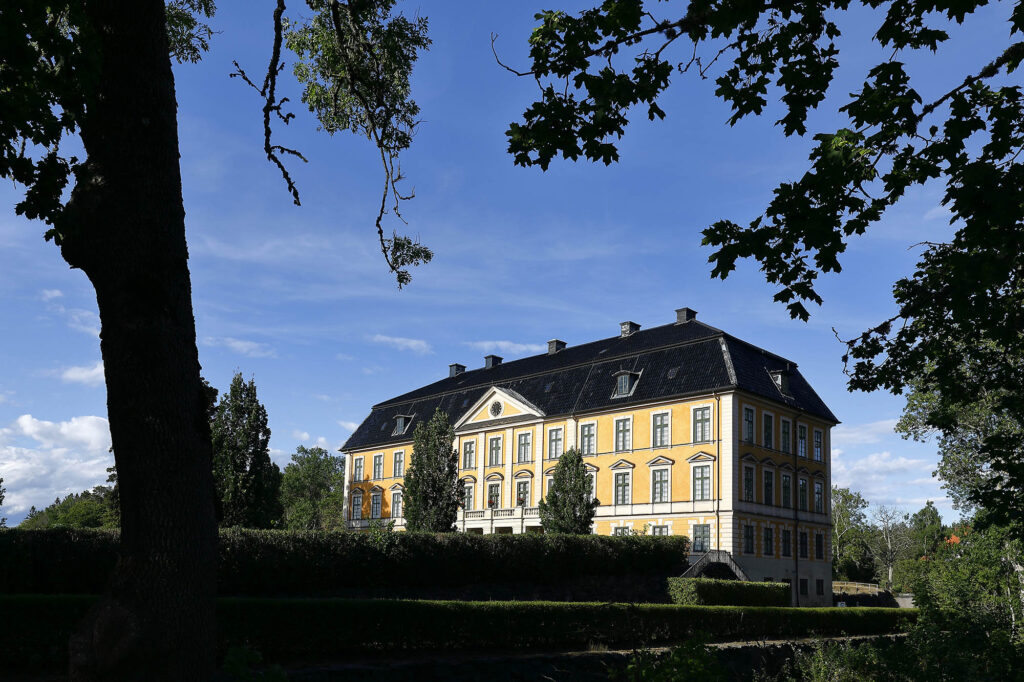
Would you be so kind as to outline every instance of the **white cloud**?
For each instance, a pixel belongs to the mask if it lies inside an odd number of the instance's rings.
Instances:
[[[355,359],[354,356],[348,354],[342,353],[338,353],[335,358],[341,361],[350,361]]]
[[[110,443],[109,425],[106,419],[96,416],[83,416],[60,422],[40,420],[27,414],[19,417],[7,427],[0,429],[0,471],[4,478],[7,491],[3,513],[13,521],[26,513],[31,506],[43,508],[59,496],[92,488],[106,480],[106,468],[113,464],[113,455],[109,453]]]
[[[94,366],[75,366],[66,368],[60,372],[60,378],[67,383],[79,383],[91,386],[103,385],[105,379],[104,374],[104,366],[102,361],[98,361]]]
[[[296,430],[292,430],[292,437],[300,441],[304,442],[310,440],[310,434],[307,432]]]
[[[276,351],[266,344],[229,337],[206,337],[203,341],[204,346],[219,347],[224,347],[232,351],[245,356],[255,358],[276,357]]]
[[[353,432],[358,428],[359,424],[358,422],[339,420],[337,423],[343,428],[351,432]]]
[[[433,352],[429,343],[425,340],[400,337],[393,337],[380,334],[376,334],[369,338],[372,342],[391,346],[399,350],[406,351],[411,351],[417,354],[429,354]]]
[[[330,396],[325,394],[313,394],[312,398],[325,402],[330,402],[334,399]]]
[[[492,353],[499,352],[514,356],[545,351],[547,347],[545,344],[535,344],[521,343],[505,340],[494,340],[490,341],[481,341],[465,342],[463,344],[486,353]]]
[[[79,309],[64,309],[62,305],[59,310],[67,316],[67,324],[72,329],[92,336],[99,337],[100,333],[101,324],[99,316],[95,313],[91,311]]]
[[[62,297],[63,293],[58,289],[44,289],[39,293],[43,301],[50,301],[54,299]]]
[[[834,428],[831,433],[833,445],[842,449],[846,449],[853,445],[877,443],[881,441],[883,437],[894,435],[894,429],[898,419],[888,419],[859,425],[841,425]]]
[[[940,205],[934,207],[926,212],[923,217],[923,221],[929,221],[941,217],[947,220],[952,215],[950,210],[945,206]]]

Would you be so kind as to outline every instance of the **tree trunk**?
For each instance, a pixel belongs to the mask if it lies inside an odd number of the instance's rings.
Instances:
[[[62,255],[72,267],[82,269],[95,287],[102,326],[101,347],[106,379],[109,421],[120,486],[121,542],[119,561],[101,603],[92,610],[70,641],[70,677],[74,680],[186,680],[207,678],[215,666],[214,608],[217,535],[214,513],[209,429],[200,381],[184,226],[173,77],[169,59],[162,0],[86,0],[87,30],[98,62],[98,77],[80,127],[87,158],[60,226]]]

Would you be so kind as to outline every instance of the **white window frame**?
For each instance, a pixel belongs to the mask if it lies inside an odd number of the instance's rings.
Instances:
[[[820,462],[824,462],[824,434],[822,430],[814,427],[812,438],[812,452],[814,461]]]
[[[774,529],[771,525],[763,527],[761,534],[762,536],[762,556],[775,556],[774,542],[775,540]],[[772,536],[769,538],[768,534]]]
[[[786,454],[792,454],[794,444],[792,422],[790,419],[780,417],[780,429],[779,433],[780,451]],[[782,438],[785,433],[786,437]]]
[[[757,428],[756,410],[754,406],[743,403],[741,412],[742,416],[741,424],[742,428],[741,441],[746,444],[752,445],[756,444]],[[749,410],[751,417],[749,435],[748,439],[748,429],[747,414]]]
[[[672,479],[671,470],[671,466],[667,465],[659,465],[651,468],[650,474],[651,496],[651,502],[660,504],[663,503],[670,503],[672,500],[671,483]],[[666,479],[665,482],[665,500],[655,500],[655,474],[659,472],[665,472]]]
[[[476,469],[475,454],[476,456],[476,439],[471,440],[468,440],[463,443],[463,457],[462,462],[464,470]],[[470,466],[465,466],[467,461],[467,453],[469,457]]]
[[[660,410],[651,413],[650,420],[651,448],[667,448],[672,446],[672,410]],[[655,418],[659,416],[666,416],[665,431],[665,442],[660,444],[656,443],[656,437]]]
[[[714,421],[715,417],[713,404],[707,403],[703,404],[695,404],[690,406],[691,443],[709,443],[715,440],[715,434]],[[695,411],[706,409],[708,410],[707,432],[706,439],[698,440],[696,430]]]
[[[711,524],[707,523],[699,523],[693,525],[693,540],[694,544],[693,549],[694,551],[703,552],[711,551]],[[708,532],[706,539],[707,543],[706,546],[701,549],[696,547],[697,537],[697,529],[701,527],[706,527]]]
[[[740,497],[743,502],[756,502],[756,466],[749,464],[743,464],[742,473]],[[749,499],[747,493],[747,471],[751,472],[750,482],[751,482]]]
[[[767,411],[762,411],[762,424],[761,431],[762,441],[762,446],[768,449],[775,450],[776,435],[774,414]],[[766,438],[765,428],[767,424],[771,424],[771,438]]]
[[[815,531],[814,548],[814,560],[827,560],[827,551],[825,543],[825,534],[819,531]],[[819,558],[819,542],[821,549],[821,555]]]
[[[486,498],[485,502],[487,509],[500,509],[502,501],[502,482],[498,481],[492,481],[490,482],[486,482]],[[497,502],[492,508],[491,503],[492,498],[491,491],[495,486],[498,492],[497,497]]]
[[[808,428],[806,424],[798,424],[796,439],[797,444],[796,449],[798,457],[806,459],[808,454],[808,444],[807,442]],[[801,428],[803,432],[804,437],[801,441],[800,433],[801,435]]]
[[[662,524],[664,525],[652,525],[651,532],[652,536],[667,536],[671,535],[671,526]]]
[[[780,531],[780,557],[789,558],[793,556],[793,531],[789,528],[782,528]]]
[[[359,481],[364,480],[365,473],[364,462],[364,456],[353,458],[353,481]]]
[[[463,509],[468,511],[474,509],[475,487],[475,483],[463,483]],[[468,505],[467,502],[467,496],[468,498]]]
[[[809,511],[810,505],[810,491],[809,480],[805,477],[799,477],[797,485],[797,492],[796,499],[798,511]],[[801,499],[801,487],[805,491],[805,495]]]
[[[405,450],[394,451],[393,460],[393,477],[397,478],[404,477],[405,465]],[[402,465],[399,467],[399,462]]]
[[[383,498],[381,490],[376,492],[371,492],[371,502],[370,519],[378,519],[382,518],[383,502]]]
[[[487,439],[488,448],[487,453],[488,458],[487,463],[488,467],[502,466],[504,461],[503,452],[503,435],[498,435],[496,436],[489,436]],[[497,447],[498,460],[496,464],[493,460],[494,449],[493,445],[494,441],[498,441],[498,449]]]
[[[351,493],[350,512],[350,516],[352,520],[362,520],[362,510],[363,494],[362,490],[356,490]],[[359,502],[360,503],[356,504],[356,499],[358,498]]]
[[[551,488],[553,483],[553,475],[547,475],[544,482],[545,488],[544,492],[546,496],[546,494],[550,493]]]
[[[783,508],[792,509],[794,506],[795,501],[793,481],[793,474],[789,473],[780,473],[779,489],[780,491],[780,504]],[[786,493],[786,487],[783,480],[787,478],[789,479],[788,494],[789,492],[788,499]]]
[[[527,507],[531,506],[531,493],[530,478],[521,478],[515,480],[515,489],[516,493],[515,500],[516,506],[520,506]],[[524,500],[520,505],[520,487],[525,485],[525,491]]]
[[[714,468],[711,461],[699,461],[691,463],[691,491],[692,501],[696,502],[701,501],[709,501],[714,499]],[[696,488],[697,478],[696,474],[699,467],[707,467],[708,474],[707,481],[707,495],[704,497],[698,497]]]
[[[532,444],[532,431],[525,431],[517,434],[517,440],[516,463],[527,463],[533,461]],[[525,457],[523,451],[524,439],[525,437]]]
[[[548,459],[553,460],[558,459],[565,451],[565,433],[563,425],[556,427],[549,427],[546,431],[546,439],[547,451],[546,455]],[[555,455],[552,451],[552,434],[557,433],[559,433],[558,444],[559,453]]]
[[[579,435],[578,442],[580,447],[580,451],[583,456],[589,456],[598,454],[597,441],[597,424],[598,424],[597,420],[590,420],[592,421],[581,422],[579,426]],[[593,433],[592,450],[588,452],[584,450],[584,445],[585,441],[584,436],[584,427],[592,427]]]
[[[403,495],[402,491],[392,491],[391,512],[391,518],[402,518],[403,506]]]
[[[752,523],[745,523],[742,527],[743,531],[742,540],[742,554],[751,555],[756,555],[757,547],[757,541],[755,527]]]
[[[775,498],[777,487],[776,473],[774,467],[762,466],[762,480],[761,491],[763,504],[775,506]],[[766,480],[769,475],[771,476],[772,484],[771,499],[767,499],[766,492]]]
[[[813,483],[813,511],[820,514],[824,513],[825,500],[824,485],[823,481],[815,480]],[[819,508],[819,500],[821,504]]]
[[[632,504],[633,496],[633,468],[621,469],[613,470],[613,505],[628,505]],[[627,487],[628,499],[624,502],[618,502],[618,492],[617,479],[620,474],[627,475]]]
[[[643,372],[623,371],[614,372],[615,384],[611,397],[612,399],[628,397],[633,395]],[[622,377],[626,377],[628,391],[624,393],[619,392],[619,385]]]
[[[613,426],[613,445],[615,453],[628,452],[632,452],[633,448],[633,440],[632,436],[633,432],[633,416],[627,416],[625,417],[618,417],[614,419]],[[621,421],[628,423],[628,429],[626,433],[627,439],[626,447],[622,449],[619,448],[619,432],[618,425]]]

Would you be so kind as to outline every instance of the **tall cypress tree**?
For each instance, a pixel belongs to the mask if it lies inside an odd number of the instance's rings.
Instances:
[[[222,396],[212,420],[211,431],[218,520],[222,527],[269,528],[280,520],[282,511],[279,493],[281,481],[281,473],[277,465],[270,461],[269,450],[270,431],[266,409],[259,401],[254,380],[245,383],[240,372],[236,373],[227,392]]]
[[[453,532],[461,499],[458,475],[458,453],[453,447],[455,433],[445,413],[438,409],[427,423],[419,422],[414,432],[414,441],[409,470],[405,476],[404,513],[408,531]]]
[[[542,526],[546,532],[573,534],[591,534],[591,526],[598,501],[593,498],[589,478],[579,449],[572,448],[561,456],[554,472],[551,486],[546,499],[542,499],[539,504],[539,514]]]

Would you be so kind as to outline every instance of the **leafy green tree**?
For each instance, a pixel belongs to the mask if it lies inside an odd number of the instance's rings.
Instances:
[[[292,460],[284,469],[281,484],[281,498],[283,509],[283,526],[290,530],[331,530],[343,526],[343,516],[345,459],[341,457],[332,455],[325,449],[319,447],[307,448],[300,445],[292,456]]]
[[[428,422],[418,421],[413,436],[413,449],[404,481],[405,488],[403,500],[406,527],[408,531],[449,532],[454,530],[457,514],[461,501],[461,488],[458,476],[458,453],[453,447],[455,434],[446,414],[438,408]]]
[[[929,556],[937,550],[945,535],[941,519],[933,501],[928,500],[923,508],[912,515],[909,520],[909,530],[911,537],[911,556],[922,557]]]
[[[846,342],[850,389],[902,391],[912,386],[935,397],[936,409],[929,411],[928,425],[946,435],[959,427],[957,416],[980,396],[993,402],[992,412],[1024,425],[1024,323],[1024,261],[1019,256],[1024,233],[1024,97],[1015,76],[1024,57],[1024,8],[1016,2],[1001,32],[987,36],[987,57],[964,64],[963,74],[949,73],[935,97],[911,75],[907,62],[927,63],[987,1],[931,4],[898,0],[727,3],[608,0],[574,14],[552,9],[536,15],[541,24],[530,34],[530,66],[517,74],[539,80],[541,95],[508,130],[509,150],[517,165],[547,167],[556,156],[613,162],[618,159],[617,139],[625,133],[630,109],[639,108],[652,120],[667,116],[657,102],[676,74],[715,79],[715,94],[733,108],[730,124],[764,112],[770,95],[778,95],[783,111],[776,123],[787,136],[814,136],[807,172],[778,185],[764,211],[742,224],[722,219],[704,229],[702,243],[714,247],[712,276],[726,278],[741,259],[753,258],[793,317],[808,320],[808,305],[823,302],[815,284],[819,274],[841,271],[840,254],[914,187],[938,182],[945,186],[941,203],[950,210],[953,236],[924,242],[916,269],[893,285],[897,313]],[[839,40],[848,14],[877,21],[872,37],[888,57],[867,68],[862,85],[837,107],[844,124],[836,130],[807,131],[808,113],[823,103],[840,62]],[[1024,479],[1019,439],[999,428],[982,436],[977,448],[990,473],[972,500],[985,503],[992,517],[1024,521]]]
[[[894,568],[897,562],[905,558],[912,542],[908,524],[908,515],[895,508],[879,504],[872,512],[871,517],[872,522],[867,541],[878,570],[881,581],[887,585],[892,585]]]
[[[546,532],[573,534],[590,534],[593,519],[598,502],[594,497],[589,475],[586,470],[581,453],[577,448],[571,448],[560,457],[554,471],[552,481],[546,498],[539,502],[539,513],[542,526]]]
[[[105,486],[96,486],[92,490],[69,494],[63,498],[58,498],[50,505],[40,511],[33,506],[25,519],[19,524],[19,528],[30,529],[65,528],[92,529],[106,528],[111,529],[118,529],[118,518],[116,505],[111,502],[112,488]]]
[[[214,0],[101,0],[85,2],[20,1],[0,3],[0,176],[26,188],[15,208],[20,215],[46,222],[46,238],[55,242],[68,266],[81,270],[94,286],[100,319],[109,419],[119,478],[122,527],[117,575],[101,606],[91,611],[74,637],[71,675],[115,679],[146,672],[153,680],[205,679],[215,667],[214,597],[217,535],[209,433],[197,351],[181,185],[173,61],[198,62],[215,32],[204,21],[214,13]],[[409,70],[424,42],[425,23],[413,22],[415,31],[387,31],[394,0],[307,0],[303,5],[316,19],[330,16],[334,39],[342,46],[340,68],[313,51],[298,58],[331,88],[335,105],[354,111],[352,130],[367,133],[379,150],[391,194],[400,198],[394,137],[380,133],[397,126],[391,118],[402,106],[380,106],[383,93],[408,93]],[[272,58],[260,91],[267,157],[285,169],[277,155],[287,153],[271,139],[270,120],[292,118],[276,95],[287,3],[277,0],[274,8]],[[385,202],[375,225],[388,267],[402,284],[408,281],[407,267],[429,260],[430,250],[403,236],[386,237],[381,223]],[[95,632],[105,633],[98,647]]]
[[[229,390],[222,395],[211,425],[214,481],[217,494],[219,520],[222,527],[269,528],[279,522],[282,513],[280,497],[281,473],[277,465],[270,460],[269,449],[270,432],[266,409],[259,401],[254,378],[245,383],[240,372],[234,375]]]
[[[868,528],[866,511],[868,507],[868,503],[859,492],[833,485],[831,497],[833,577],[854,580],[870,577],[873,572],[865,541]],[[866,564],[868,576],[863,576],[863,568]]]

